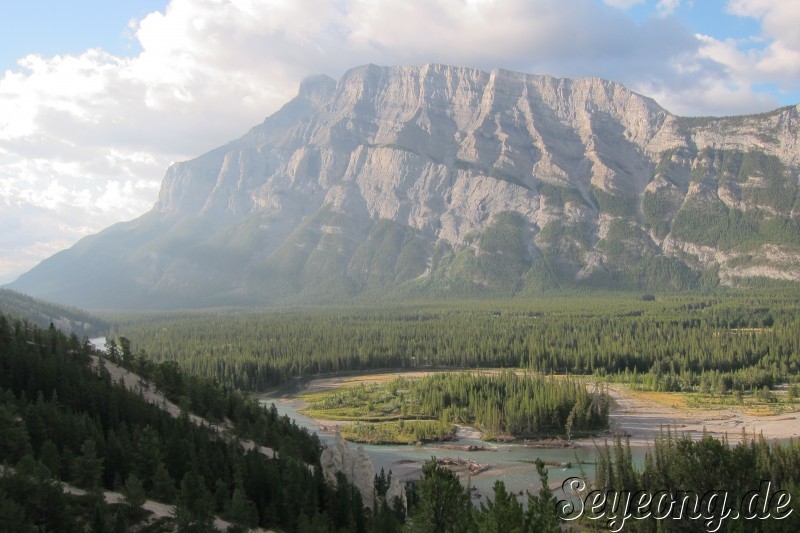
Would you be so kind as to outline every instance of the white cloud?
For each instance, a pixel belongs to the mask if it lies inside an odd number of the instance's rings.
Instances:
[[[334,2],[307,0],[172,0],[166,9],[130,23],[127,29],[142,49],[132,57],[118,57],[95,48],[78,55],[47,57],[32,55],[20,59],[18,67],[0,75],[0,200],[44,229],[24,248],[9,241],[23,238],[23,233],[0,235],[0,248],[28,258],[50,249],[40,243],[70,243],[82,235],[144,212],[155,201],[160,180],[169,162],[189,158],[236,138],[294,96],[300,79],[318,72],[338,77],[347,69],[364,63],[420,65],[437,62],[491,69],[497,67],[564,76],[603,76],[658,98],[668,109],[685,113],[721,113],[765,109],[772,101],[752,91],[756,79],[796,86],[800,66],[797,3],[761,0],[730,1],[730,12],[764,21],[765,50],[747,51],[740,44],[694,35],[674,17],[658,17],[636,24],[624,11],[643,0],[341,0]],[[659,0],[658,8],[664,15],[678,8],[678,0]],[[0,251],[0,261],[13,262],[13,258]],[[57,231],[59,219],[70,231]]]
[[[656,6],[657,11],[663,16],[671,14],[675,12],[679,8],[681,4],[681,0],[659,0]]]
[[[636,5],[644,3],[644,0],[604,0],[604,3],[610,6],[620,9],[628,9]]]
[[[783,0],[729,0],[728,11],[734,15],[753,18],[761,22],[762,28],[762,37],[766,42],[766,47],[751,49],[748,54],[748,78],[754,83],[763,80],[776,83],[786,92],[800,90],[800,2]]]
[[[10,204],[0,199],[0,225],[3,229],[2,246],[0,250],[0,283],[13,281],[21,272],[34,266],[43,259],[69,246],[82,237],[97,230],[84,212],[76,209],[68,209],[61,211],[42,208],[21,202]]]
[[[693,112],[704,109],[707,114],[722,114],[747,113],[777,107],[778,103],[771,95],[755,90],[761,84],[773,84],[786,93],[800,90],[800,3],[777,0],[730,0],[727,6],[729,12],[737,16],[754,18],[762,23],[762,34],[740,39],[719,39],[704,35],[697,36],[701,46],[692,60],[696,65],[700,62],[716,65],[720,73],[714,76],[707,76],[688,91],[674,95],[656,90],[653,95],[676,111]]]

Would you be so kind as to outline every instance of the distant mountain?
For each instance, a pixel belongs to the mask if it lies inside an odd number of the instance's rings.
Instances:
[[[48,328],[51,323],[63,332],[68,333],[74,332],[79,336],[95,337],[104,335],[108,329],[108,323],[101,319],[82,310],[41,300],[10,290],[0,288],[0,313],[12,319],[24,320],[43,329]]]
[[[235,304],[328,303],[354,298],[425,297],[520,294],[573,285],[661,289],[800,280],[800,215],[798,190],[800,105],[759,115],[716,118],[680,118],[617,83],[594,78],[564,79],[497,70],[490,73],[452,66],[384,67],[369,65],[349,70],[339,81],[320,75],[303,81],[298,96],[239,139],[188,162],[174,164],[167,170],[155,208],[136,220],[112,226],[51,257],[10,285],[15,290],[88,308],[187,307]]]

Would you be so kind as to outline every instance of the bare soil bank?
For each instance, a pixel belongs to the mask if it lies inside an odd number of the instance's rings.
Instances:
[[[668,427],[680,434],[687,434],[696,439],[702,438],[704,432],[716,438],[727,437],[729,442],[736,443],[741,440],[743,428],[748,439],[762,435],[768,440],[781,439],[800,438],[800,412],[795,411],[774,415],[756,415],[745,412],[743,408],[724,406],[716,408],[694,408],[671,405],[667,401],[655,401],[645,398],[621,385],[611,385],[608,390],[612,400],[610,412],[611,432],[631,436],[631,445],[645,445],[654,441],[660,429]],[[662,399],[670,395],[661,395]]]

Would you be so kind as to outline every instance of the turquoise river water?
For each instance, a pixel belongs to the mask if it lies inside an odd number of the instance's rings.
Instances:
[[[406,481],[419,477],[422,463],[432,457],[470,460],[490,466],[485,471],[472,476],[459,472],[463,484],[469,484],[476,489],[474,497],[478,500],[492,494],[492,487],[497,479],[502,479],[508,491],[524,495],[525,491],[537,492],[541,486],[534,462],[538,457],[546,462],[559,463],[561,466],[548,466],[548,484],[555,489],[560,486],[565,479],[578,476],[590,481],[594,479],[594,465],[597,449],[593,443],[583,441],[574,448],[534,448],[521,443],[500,444],[482,441],[474,437],[460,436],[457,441],[416,445],[362,445],[372,459],[377,473],[381,468]],[[288,398],[261,398],[264,404],[269,405],[274,403],[279,413],[295,420],[298,425],[317,433],[323,444],[330,444],[334,438],[334,431],[320,428],[319,422],[305,416],[298,411],[302,404],[299,400]],[[637,462],[644,457],[647,447],[632,447],[632,455]],[[469,451],[450,447],[465,447],[471,445],[492,448],[488,450]],[[601,447],[605,440],[601,438],[595,443]],[[352,448],[357,444],[349,443]]]

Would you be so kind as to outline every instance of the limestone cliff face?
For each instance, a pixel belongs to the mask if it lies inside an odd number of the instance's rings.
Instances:
[[[735,285],[755,276],[798,281],[798,223],[799,107],[788,107],[761,115],[717,118],[677,118],[651,100],[613,82],[593,78],[563,79],[498,70],[490,72],[432,64],[420,68],[365,66],[348,71],[339,81],[321,75],[303,81],[297,97],[241,138],[196,159],[169,167],[153,211],[138,221],[108,230],[106,236],[127,242],[115,265],[130,306],[160,295],[179,305],[289,301],[332,301],[361,294],[421,295],[456,290],[471,294],[493,290],[505,294],[567,283],[686,289],[713,280]],[[33,275],[18,285],[44,297],[48,280]],[[80,270],[76,253],[58,260]]]
[[[551,218],[537,188],[540,183],[577,187],[587,199],[589,186],[632,194],[640,193],[650,180],[655,162],[645,153],[670,114],[651,101],[615,83],[597,79],[568,80],[496,70],[491,73],[430,64],[422,68],[388,68],[368,66],[349,71],[338,83],[319,77],[303,82],[298,98],[236,142],[191,162],[174,165],[166,175],[156,210],[181,213],[213,210],[229,214],[295,212],[300,202],[308,212],[327,205],[335,211],[398,222],[460,247],[469,232],[479,229],[497,213],[515,210],[534,224]]]

